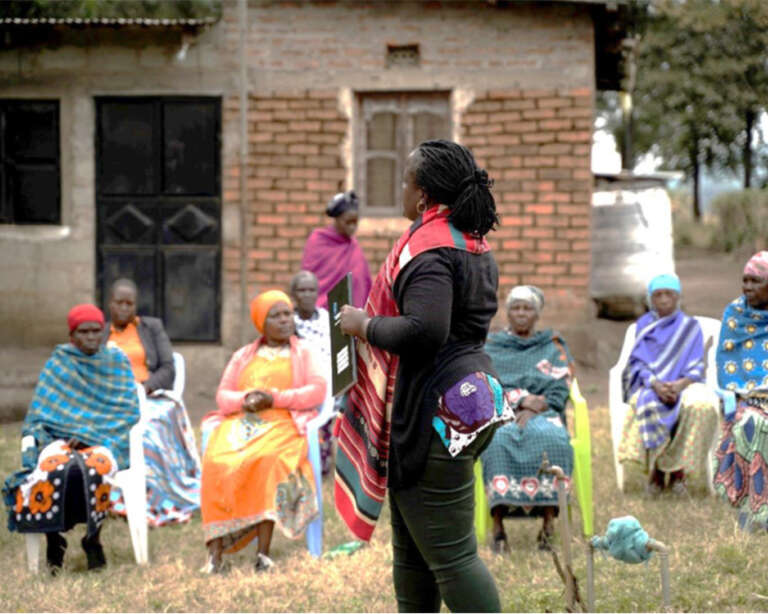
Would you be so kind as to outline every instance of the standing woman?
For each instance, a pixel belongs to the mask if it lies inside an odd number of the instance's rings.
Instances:
[[[318,306],[328,309],[327,293],[348,273],[352,273],[352,293],[354,306],[363,308],[371,288],[371,278],[367,262],[359,244],[354,237],[359,221],[359,201],[354,191],[336,194],[326,207],[326,215],[333,219],[333,224],[327,227],[317,229],[312,232],[306,242],[301,264],[301,269],[313,272],[318,278]]]
[[[395,589],[399,611],[439,611],[441,599],[451,611],[499,611],[501,606],[493,579],[478,556],[474,527],[474,460],[493,436],[493,424],[512,417],[511,407],[504,404],[502,388],[483,346],[497,306],[498,269],[484,236],[499,223],[487,173],[478,168],[470,151],[457,143],[438,140],[421,143],[409,156],[404,173],[403,190],[404,216],[415,222],[397,241],[374,283],[365,311],[345,306],[340,320],[343,332],[359,337],[358,378],[338,427],[336,507],[352,531],[363,540],[370,538],[388,486],[393,538]]]

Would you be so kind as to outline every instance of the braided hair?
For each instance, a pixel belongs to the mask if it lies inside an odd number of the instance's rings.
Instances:
[[[496,204],[490,189],[493,183],[484,169],[478,168],[471,152],[465,147],[455,142],[444,140],[430,140],[421,143],[417,148],[417,157],[414,180],[417,186],[424,190],[431,201],[446,205],[451,211],[448,219],[460,231],[481,237],[497,227],[500,221],[496,211]]]

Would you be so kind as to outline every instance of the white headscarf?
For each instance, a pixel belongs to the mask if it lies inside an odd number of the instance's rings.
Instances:
[[[508,310],[512,303],[517,300],[521,300],[529,303],[533,306],[537,313],[540,313],[544,305],[544,299],[542,291],[537,287],[529,285],[521,285],[513,288],[509,293],[506,300],[506,306]]]

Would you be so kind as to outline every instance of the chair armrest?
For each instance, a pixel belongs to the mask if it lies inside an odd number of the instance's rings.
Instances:
[[[315,431],[324,425],[335,416],[335,399],[332,397],[327,397],[322,406],[318,415],[307,422],[307,431],[313,430]]]
[[[36,442],[33,435],[25,435],[21,440],[21,453],[23,454],[26,450],[35,446]]]

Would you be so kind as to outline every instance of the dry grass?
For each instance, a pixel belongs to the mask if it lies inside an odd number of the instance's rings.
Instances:
[[[235,556],[230,573],[219,577],[203,577],[197,570],[205,561],[199,517],[187,525],[150,531],[150,566],[139,568],[134,564],[127,529],[121,520],[108,521],[103,536],[109,567],[101,573],[87,573],[79,543],[82,527],[67,535],[70,545],[63,574],[53,579],[43,573],[32,578],[26,571],[23,537],[0,528],[2,587],[0,591],[0,611],[391,611],[396,609],[392,586],[388,518],[383,517],[370,546],[352,555],[328,560],[312,560],[302,541],[291,542],[277,535],[272,551],[279,570],[269,574],[252,573],[252,549]],[[607,408],[592,411],[596,528],[602,532],[611,517],[634,514],[651,535],[671,546],[672,604],[679,611],[766,611],[768,607],[768,542],[765,535],[747,535],[737,531],[732,513],[725,505],[707,495],[699,484],[690,503],[671,499],[648,501],[641,495],[643,478],[639,471],[631,473],[626,495],[616,490],[612,464]],[[534,542],[539,523],[532,520],[509,520],[508,531],[512,554],[495,558],[485,546],[480,552],[496,579],[505,611],[560,611],[564,608],[563,591],[550,557],[537,551]],[[632,567],[598,555],[596,562],[596,603],[598,611],[657,611],[661,606],[658,560]],[[0,473],[6,474],[18,467],[19,425],[0,425]],[[333,510],[330,484],[326,482],[326,549],[350,539]],[[582,540],[574,541],[575,570],[583,585],[586,570]]]

